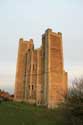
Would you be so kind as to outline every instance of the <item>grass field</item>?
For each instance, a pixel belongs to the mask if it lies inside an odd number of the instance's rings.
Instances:
[[[72,124],[68,121],[70,121],[68,116],[68,119],[66,115],[61,109],[49,110],[47,109],[42,107],[38,107],[31,105],[21,103],[11,102],[2,102],[0,105],[0,125],[68,125]]]

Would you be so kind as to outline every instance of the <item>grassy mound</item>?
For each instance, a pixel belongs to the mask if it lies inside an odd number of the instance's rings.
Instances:
[[[22,103],[10,102],[2,102],[0,105],[0,125],[69,125],[71,124],[69,118],[63,111],[62,109],[58,108],[54,110],[47,109],[43,107],[39,107],[35,106]]]

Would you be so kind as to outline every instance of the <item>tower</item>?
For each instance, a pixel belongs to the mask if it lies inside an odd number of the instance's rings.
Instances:
[[[27,77],[26,78],[27,72],[27,51],[29,54],[29,50],[32,50],[34,47],[32,39],[29,40],[31,41],[25,41],[21,38],[19,41],[18,55],[17,60],[16,74],[15,85],[15,100],[18,101],[24,101],[26,97],[27,85],[26,81]]]
[[[51,30],[53,29],[47,29],[43,35],[42,36],[42,44],[40,48],[36,49],[34,49],[34,46],[33,41],[31,38],[29,41],[25,41],[22,39],[19,40],[18,56],[17,61],[16,77],[15,86],[15,100],[18,101],[25,101],[32,104],[43,105],[47,106],[49,108],[53,108],[63,101],[64,101],[64,97],[66,96],[67,92],[67,71],[66,73],[64,69],[63,56],[62,37],[62,33],[60,32],[56,33]]]
[[[62,101],[64,101],[64,96],[66,95],[67,91],[67,73],[64,71],[63,56],[62,39],[62,33],[59,32],[57,33],[52,32],[52,29],[47,29],[45,33],[44,35],[43,33],[42,39],[43,49],[43,53],[44,57],[43,55],[44,60],[43,64],[44,68],[44,72],[45,76],[44,74],[43,93],[44,101],[45,105],[46,105],[50,108],[54,108],[56,105]]]

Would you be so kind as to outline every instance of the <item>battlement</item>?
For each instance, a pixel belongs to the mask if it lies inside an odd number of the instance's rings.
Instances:
[[[42,39],[45,38],[45,35],[51,35],[49,34],[56,36],[57,37],[61,37],[62,39],[62,33],[60,32],[53,32],[52,29],[48,28],[45,32],[46,33],[42,34]]]
[[[44,32],[52,32],[52,30],[53,29],[49,28]]]
[[[33,39],[27,40],[29,41],[22,39],[24,38],[20,38],[19,40],[19,44],[22,46],[23,46],[28,49],[34,49],[34,46]]]
[[[56,33],[61,36],[62,36],[62,33],[60,32]]]

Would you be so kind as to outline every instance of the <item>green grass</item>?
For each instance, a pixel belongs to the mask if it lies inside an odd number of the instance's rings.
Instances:
[[[35,106],[22,103],[10,102],[2,102],[0,105],[0,125],[70,125],[69,121],[69,117],[68,119],[66,115],[61,109],[58,108],[54,110],[48,110],[47,108],[39,107]]]

